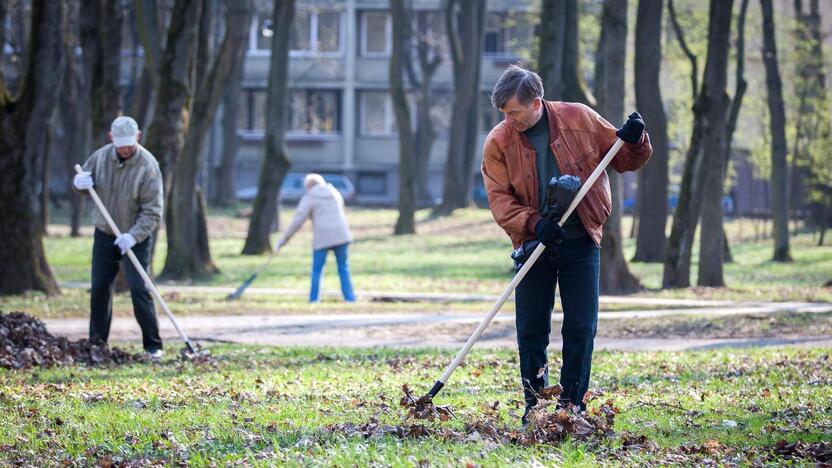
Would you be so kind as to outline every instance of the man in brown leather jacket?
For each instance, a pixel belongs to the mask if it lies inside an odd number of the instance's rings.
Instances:
[[[516,289],[516,323],[522,382],[527,407],[523,419],[524,424],[529,410],[537,403],[537,392],[548,384],[548,366],[547,353],[556,283],[559,287],[564,316],[562,328],[563,347],[560,383],[564,389],[561,398],[561,405],[572,404],[584,409],[583,397],[588,388],[598,311],[601,228],[611,211],[611,194],[607,174],[602,174],[563,226],[541,215],[545,201],[545,186],[552,177],[575,175],[585,181],[619,137],[626,142],[609,165],[618,172],[637,170],[646,164],[653,151],[641,117],[636,113],[618,130],[589,107],[582,104],[544,100],[541,78],[534,72],[512,65],[500,77],[492,93],[492,104],[506,116],[488,135],[483,150],[482,173],[493,217],[509,236],[515,248],[529,241],[538,240],[548,247]]]

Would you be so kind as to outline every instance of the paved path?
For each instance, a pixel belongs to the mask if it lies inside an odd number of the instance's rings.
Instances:
[[[406,347],[460,347],[484,314],[458,313],[395,313],[365,314],[311,314],[224,316],[186,316],[178,318],[183,328],[193,340],[199,340],[276,345],[332,346],[372,347],[377,346]],[[760,346],[790,344],[832,347],[832,336],[807,336],[798,338],[724,339],[597,338],[595,346],[599,349],[628,350],[676,350],[731,346]],[[604,312],[599,315],[601,320],[695,314],[703,316],[714,315],[768,314],[785,311],[808,313],[832,312],[832,304],[802,303],[765,303],[755,306],[747,305],[731,307],[725,306],[709,308],[672,309]],[[502,313],[497,315],[477,346],[516,347],[513,313]],[[88,319],[47,319],[46,324],[50,332],[74,339],[86,337],[88,329]],[[140,337],[138,326],[133,318],[114,318],[110,336],[113,341],[138,341]],[[159,316],[163,339],[169,340],[178,337],[166,317]],[[555,330],[552,346],[559,349],[560,341]],[[553,315],[553,321],[562,321],[562,315],[557,313]]]
[[[749,308],[776,305],[776,307],[800,307],[808,305],[823,305],[832,307],[832,303],[786,302],[743,301],[695,299],[657,298],[631,296],[613,296],[601,295],[600,300],[601,305],[608,304],[641,305],[653,307],[658,306],[681,308],[745,307]],[[460,293],[434,293],[369,291],[357,291],[357,297],[362,300],[381,302],[480,302],[493,303],[498,299],[498,295]],[[236,290],[238,286],[204,286],[172,285],[163,283],[156,285],[162,293],[174,293],[217,294],[226,295]],[[264,295],[308,297],[308,290],[304,289],[253,287],[248,287],[244,295]],[[90,284],[81,282],[62,282],[59,287],[73,289],[89,289]],[[341,298],[340,292],[333,290],[321,293],[326,297]],[[511,295],[507,301],[512,302],[515,296]]]

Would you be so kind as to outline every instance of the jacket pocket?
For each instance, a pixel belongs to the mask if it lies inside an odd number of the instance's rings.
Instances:
[[[589,175],[591,173],[591,169],[597,164],[595,156],[596,154],[594,150],[590,150],[578,158],[575,159],[574,163],[573,163],[581,174],[586,174],[581,179],[586,179]]]

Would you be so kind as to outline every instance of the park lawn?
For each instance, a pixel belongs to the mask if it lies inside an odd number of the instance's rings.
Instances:
[[[398,293],[453,293],[498,295],[510,280],[509,243],[486,210],[460,210],[450,218],[430,219],[426,211],[419,212],[418,236],[391,236],[389,227],[395,220],[395,210],[350,209],[350,217],[357,242],[350,248],[353,277],[357,291]],[[222,272],[211,279],[191,282],[161,282],[166,288],[165,299],[177,315],[205,315],[420,312],[486,312],[491,302],[431,301],[376,301],[359,298],[356,304],[345,304],[338,297],[338,277],[331,265],[326,271],[324,282],[324,300],[315,306],[307,303],[310,233],[305,227],[255,283],[253,287],[285,289],[287,294],[245,294],[239,301],[225,302],[226,292],[182,292],[175,289],[178,284],[236,287],[265,261],[266,256],[240,256],[248,220],[235,210],[219,210],[211,219],[213,255]],[[819,287],[832,273],[832,246],[817,247],[810,233],[792,238],[794,263],[780,264],[768,261],[770,242],[756,241],[749,235],[751,220],[730,221],[725,227],[733,242],[735,261],[724,268],[729,288],[694,288],[660,291],[662,266],[658,264],[630,263],[631,268],[650,289],[635,296],[647,297],[766,301],[781,300],[832,301],[832,288]],[[87,317],[90,297],[83,285],[88,284],[92,241],[89,235],[78,238],[68,237],[66,226],[53,224],[45,241],[48,258],[58,280],[67,285],[60,296],[46,296],[37,292],[0,297],[0,311],[21,310],[41,318]],[[132,316],[132,307],[128,294],[117,294],[113,302],[116,316]],[[601,311],[668,308],[660,305],[602,303]],[[162,270],[166,246],[163,240],[156,258],[156,271]],[[625,251],[630,256],[634,247],[633,239],[625,239]],[[504,313],[513,313],[513,304],[510,300],[503,308]],[[292,212],[283,214],[284,224]]]
[[[491,465],[524,464],[615,465],[785,462],[773,451],[778,441],[813,443],[832,439],[832,363],[828,349],[729,349],[681,353],[596,353],[592,387],[606,392],[590,408],[609,398],[619,410],[612,435],[581,441],[571,438],[559,445],[528,447],[490,441],[486,436],[447,440],[438,436],[403,440],[390,435],[366,440],[360,435],[327,428],[348,423],[365,424],[375,417],[383,424],[402,425],[404,412],[398,407],[402,384],[409,383],[418,394],[426,391],[452,357],[451,353],[427,350],[277,348],[219,345],[211,348],[218,361],[212,364],[183,363],[170,357],[160,364],[139,364],[116,368],[72,367],[18,371],[0,370],[0,461],[54,466],[66,460],[88,465],[104,461],[130,461],[139,464],[188,462],[199,466],[231,463],[345,466],[388,465]],[[517,430],[521,403],[515,351],[475,350],[437,399],[439,403],[452,405],[456,417],[448,422],[421,422],[431,429],[447,427],[462,431],[466,423],[488,419],[498,427]],[[623,437],[647,437],[644,449],[622,449]],[[485,407],[500,402],[495,416],[486,415]],[[556,354],[550,366],[558,368]],[[797,464],[813,464],[803,458]]]
[[[350,249],[350,262],[354,285],[357,291],[482,293],[497,294],[506,278],[510,279],[510,243],[485,210],[464,210],[449,218],[427,219],[427,211],[419,212],[419,235],[392,236],[392,226],[395,221],[395,212],[391,210],[352,209],[349,214],[355,242]],[[231,216],[213,216],[210,225],[212,257],[222,272],[210,278],[189,284],[236,286],[260,267],[268,256],[241,256],[247,221]],[[308,223],[263,273],[253,286],[308,290],[311,255],[311,230]],[[88,283],[92,241],[89,236],[74,239],[60,234],[45,240],[49,262],[60,283]],[[331,254],[324,278],[324,290],[338,290],[338,278]],[[155,272],[162,272],[166,249],[163,233],[154,265]],[[283,213],[284,226],[289,223],[292,210]]]
[[[359,291],[499,294],[507,284],[511,277],[510,244],[504,233],[494,222],[488,210],[474,209],[458,210],[452,217],[432,219],[426,209],[417,213],[417,235],[395,236],[391,235],[397,214],[394,210],[350,208],[348,215],[356,241],[350,248],[350,260],[355,288]],[[738,300],[795,300],[832,301],[832,288],[822,286],[832,278],[832,246],[817,247],[812,234],[801,234],[791,239],[794,262],[786,264],[770,262],[771,240],[753,240],[750,220],[728,221],[726,225],[736,262],[724,265],[727,288],[695,288],[660,291],[662,264],[631,263],[630,267],[649,290],[641,295],[648,297],[700,298]],[[213,259],[222,272],[210,278],[178,284],[192,284],[237,286],[265,261],[266,256],[241,256],[248,220],[237,209],[213,210],[209,226]],[[66,284],[88,284],[92,241],[89,235],[79,238],[67,237],[65,226],[51,225],[53,235],[45,239],[48,260],[59,282]],[[307,225],[258,278],[253,286],[307,290],[309,281],[311,231]],[[324,291],[338,291],[338,279],[331,255],[324,279]],[[156,272],[163,270],[166,246],[163,234],[154,266]],[[694,245],[692,283],[696,282],[698,241]],[[631,257],[634,247],[634,238],[625,240],[625,256]],[[285,227],[293,213],[292,209],[283,211],[282,222]],[[624,232],[629,232],[630,219],[625,217]]]

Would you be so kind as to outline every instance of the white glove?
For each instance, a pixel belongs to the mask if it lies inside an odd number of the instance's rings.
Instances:
[[[94,185],[92,177],[90,172],[82,172],[74,176],[73,183],[74,187],[79,190],[85,190],[93,188]]]
[[[126,254],[129,249],[136,245],[137,241],[130,233],[124,233],[117,237],[114,244],[120,248],[122,255]]]

